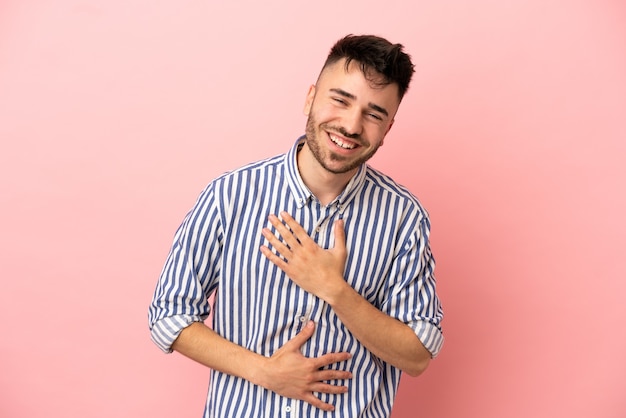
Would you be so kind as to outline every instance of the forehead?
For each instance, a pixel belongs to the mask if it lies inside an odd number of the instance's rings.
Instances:
[[[324,68],[319,77],[317,84],[317,90],[324,90],[338,88],[354,95],[359,99],[364,99],[375,103],[382,102],[388,107],[396,109],[399,104],[399,91],[397,83],[387,83],[384,76],[371,69],[367,69],[364,75],[359,62],[352,60],[347,67],[345,58],[344,58]]]

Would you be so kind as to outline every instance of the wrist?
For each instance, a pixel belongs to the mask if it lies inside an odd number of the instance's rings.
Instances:
[[[332,286],[328,286],[326,295],[321,299],[324,299],[331,307],[335,307],[337,304],[342,303],[342,300],[345,300],[345,297],[349,292],[354,291],[351,286],[347,283],[342,276],[340,280],[336,280]]]
[[[247,376],[243,376],[245,379],[254,384],[262,387],[267,388],[267,378],[268,364],[269,358],[259,354],[256,354],[255,357],[250,366],[247,370]]]

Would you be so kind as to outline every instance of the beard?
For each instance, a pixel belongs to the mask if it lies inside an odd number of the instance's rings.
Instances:
[[[374,148],[367,153],[355,159],[351,159],[328,150],[324,150],[319,137],[320,132],[327,130],[338,132],[348,138],[357,140],[360,146],[364,142],[358,134],[348,134],[344,128],[339,126],[334,126],[324,123],[319,126],[319,131],[316,127],[317,123],[311,111],[307,119],[306,130],[306,142],[314,157],[323,168],[328,171],[335,174],[343,174],[351,171],[359,167],[371,158],[377,151],[380,145]]]

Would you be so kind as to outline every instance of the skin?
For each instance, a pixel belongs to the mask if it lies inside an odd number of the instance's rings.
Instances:
[[[371,158],[382,144],[392,125],[399,103],[397,86],[393,84],[382,86],[367,79],[354,62],[346,69],[342,60],[323,70],[316,85],[310,87],[305,100],[304,113],[308,116],[305,143],[298,154],[298,167],[304,182],[323,204],[327,204],[337,197],[358,169],[359,165]],[[335,246],[327,251],[317,245],[288,213],[282,212],[279,217],[271,214],[268,219],[278,233],[278,238],[266,228],[261,232],[276,252],[272,252],[267,246],[261,246],[259,251],[302,288],[327,302],[354,336],[373,354],[413,376],[420,375],[428,366],[431,356],[408,326],[378,310],[347,284],[343,277],[347,254],[343,221],[337,221],[334,225]],[[350,353],[329,353],[317,358],[306,358],[299,349],[314,334],[315,324],[311,321],[301,331],[270,357],[262,356],[224,339],[202,323],[195,323],[184,329],[172,346],[173,349],[212,369],[240,377],[284,396],[305,401],[323,410],[332,411],[335,406],[321,401],[314,393],[347,393],[347,386],[328,384],[329,381],[351,379],[351,371],[322,369],[350,358]]]
[[[298,168],[305,183],[322,204],[327,204],[339,195],[361,164],[370,159],[383,144],[385,136],[391,128],[400,102],[397,85],[391,84],[380,86],[381,77],[372,73],[374,83],[366,79],[356,62],[352,62],[346,71],[345,60],[340,60],[322,71],[316,85],[310,86],[305,102],[304,113],[308,118],[306,128],[306,141],[298,156]],[[344,144],[343,148],[337,142]]]
[[[248,350],[225,339],[201,322],[196,322],[184,329],[172,346],[174,350],[212,369],[243,378],[255,384],[290,398],[303,400],[318,408],[328,411],[334,411],[334,405],[323,402],[312,392],[338,394],[347,392],[347,386],[329,385],[326,381],[351,379],[352,375],[349,371],[333,370],[319,370],[329,365],[350,359],[350,353],[330,353],[317,358],[307,358],[302,355],[300,348],[313,334],[315,327],[314,322],[309,322],[302,331],[284,345],[269,358]]]
[[[351,287],[343,278],[343,273],[347,256],[343,221],[337,221],[334,225],[335,246],[328,250],[321,248],[309,237],[301,226],[286,212],[281,212],[281,219],[271,214],[269,220],[279,233],[281,238],[277,238],[269,229],[265,228],[262,233],[282,258],[265,246],[260,247],[263,254],[286,273],[290,279],[307,291],[326,301],[336,313],[342,322],[361,343],[376,356],[413,376],[417,376],[423,372],[429,364],[431,356],[410,327],[378,310]]]

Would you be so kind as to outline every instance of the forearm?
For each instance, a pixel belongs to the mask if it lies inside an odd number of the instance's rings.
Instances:
[[[345,233],[342,220],[336,221],[334,229],[335,247],[325,250],[309,237],[304,229],[287,212],[280,212],[284,222],[274,215],[269,215],[269,220],[280,236],[276,236],[269,228],[263,228],[263,234],[274,251],[264,244],[259,248],[265,256],[288,275],[290,279],[307,291],[329,303],[343,323],[360,342],[369,350],[384,361],[397,367],[413,376],[419,375],[428,365],[431,355],[411,328],[405,324],[387,315],[372,305],[350,286],[343,278],[347,255]]]
[[[417,376],[425,370],[431,360],[431,355],[410,327],[376,308],[345,282],[345,284],[338,288],[334,295],[326,297],[326,299],[343,323],[358,340],[371,352],[384,361],[397,367],[412,376]]]
[[[340,384],[332,384],[327,382],[351,379],[351,372],[326,367],[329,365],[344,362],[350,357],[350,353],[329,353],[317,358],[305,358],[299,348],[312,336],[315,326],[310,322],[306,327],[268,358],[248,350],[225,339],[198,321],[190,325],[182,331],[172,347],[176,351],[212,369],[239,377],[286,397],[303,400],[318,408],[329,411],[333,410],[334,406],[319,399],[314,393],[338,394],[347,392],[347,387]]]
[[[197,362],[215,370],[245,379],[259,385],[259,369],[267,358],[244,348],[225,339],[201,322],[196,322],[183,329],[173,344],[172,349]]]

